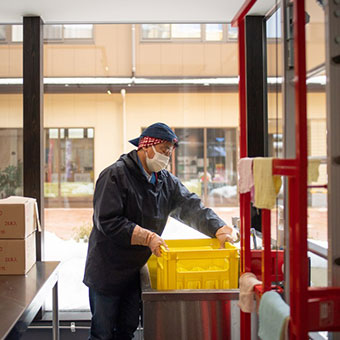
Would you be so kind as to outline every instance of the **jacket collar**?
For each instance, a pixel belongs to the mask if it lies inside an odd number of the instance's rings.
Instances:
[[[138,162],[138,159],[137,150],[133,150],[127,154],[125,154],[121,156],[121,160],[125,163],[128,168],[132,170],[132,172],[136,177],[140,178],[142,177],[148,184],[153,185],[155,185],[149,182]],[[163,181],[163,177],[162,170],[156,174],[157,180],[156,187],[158,187]]]

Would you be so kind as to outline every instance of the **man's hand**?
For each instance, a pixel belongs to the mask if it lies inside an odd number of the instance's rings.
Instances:
[[[160,258],[161,254],[161,250],[160,246],[163,245],[167,250],[168,248],[164,240],[159,236],[155,233],[151,233],[153,234],[150,237],[150,239],[148,245],[153,254]]]
[[[239,232],[234,228],[227,225],[224,226],[218,229],[215,235],[218,240],[219,240],[221,249],[222,248],[225,248],[225,242],[227,242],[234,243],[239,242],[240,238]]]
[[[158,257],[162,256],[161,255],[161,251],[160,246],[163,245],[167,250],[168,248],[165,242],[160,236],[155,233],[148,230],[137,225],[136,225],[133,232],[131,239],[131,244],[134,245],[139,245],[148,246],[152,252],[152,253]]]

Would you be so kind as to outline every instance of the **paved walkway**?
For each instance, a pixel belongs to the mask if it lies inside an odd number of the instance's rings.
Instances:
[[[70,209],[56,208],[45,208],[45,229],[52,232],[62,239],[67,240],[75,237],[79,228],[83,227],[88,228],[92,223],[93,208],[74,208]],[[323,208],[308,208],[308,221],[309,225],[308,230],[308,234],[309,238],[317,240],[327,241],[327,210]],[[227,224],[231,224],[231,217],[235,216],[239,216],[239,208],[225,207],[226,208],[217,207],[213,209],[221,218],[225,220]],[[272,210],[272,235],[275,239],[276,219],[276,211]]]

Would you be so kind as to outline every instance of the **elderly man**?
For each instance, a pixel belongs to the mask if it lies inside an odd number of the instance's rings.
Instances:
[[[179,179],[166,170],[172,152],[178,145],[177,135],[165,124],[155,123],[144,130],[140,137],[129,141],[139,148],[121,156],[119,160],[102,171],[97,181],[94,196],[93,230],[90,235],[84,282],[88,286],[92,318],[90,340],[131,339],[139,323],[139,310],[140,292],[139,273],[152,253],[160,257],[160,245],[167,246],[161,236],[169,215],[210,237],[217,237],[223,246],[226,241],[233,241],[234,231],[210,209],[205,208],[197,195],[189,192]]]

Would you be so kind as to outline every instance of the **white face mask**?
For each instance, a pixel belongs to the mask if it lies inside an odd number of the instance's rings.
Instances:
[[[153,172],[158,172],[166,168],[169,162],[170,157],[162,154],[156,151],[156,150],[153,145],[152,148],[155,154],[153,158],[151,160],[146,154],[146,163],[149,170]]]

